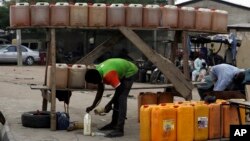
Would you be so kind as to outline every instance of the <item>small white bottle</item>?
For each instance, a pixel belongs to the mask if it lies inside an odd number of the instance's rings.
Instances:
[[[84,124],[83,133],[85,135],[89,135],[90,137],[91,133],[91,115],[88,113],[87,112],[84,116],[83,123]]]
[[[101,108],[98,108],[94,110],[94,112],[96,115],[100,115],[105,114],[105,110],[102,106]]]

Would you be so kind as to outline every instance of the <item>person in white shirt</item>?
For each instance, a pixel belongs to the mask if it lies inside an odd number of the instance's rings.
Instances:
[[[194,70],[192,72],[192,81],[196,81],[197,80],[197,76],[198,76],[202,67],[202,63],[206,63],[205,59],[203,59],[203,54],[201,53],[199,53],[199,57],[194,60]]]

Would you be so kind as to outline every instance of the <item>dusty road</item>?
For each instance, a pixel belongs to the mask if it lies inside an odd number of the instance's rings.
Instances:
[[[128,99],[128,109],[127,118],[125,126],[125,136],[121,138],[110,139],[100,136],[91,137],[87,136],[83,136],[82,130],[77,130],[69,132],[65,131],[52,131],[49,129],[36,129],[23,127],[21,123],[21,114],[28,111],[41,110],[42,105],[42,101],[41,94],[39,90],[31,90],[29,84],[44,84],[45,66],[24,66],[20,67],[14,66],[0,66],[0,92],[1,94],[0,109],[6,117],[13,137],[16,141],[79,141],[88,140],[86,141],[104,140],[135,141],[139,140],[139,125],[137,121],[137,97],[140,91],[151,91],[155,92],[157,91],[161,91],[161,89],[151,90],[131,90],[130,95],[133,95],[134,97]],[[95,96],[95,92],[78,91],[74,91],[71,97],[69,107],[70,121],[82,121],[83,115],[87,106],[91,105],[93,100]],[[101,127],[106,124],[110,122],[111,112],[105,116],[99,116],[92,113],[93,123],[93,131],[97,131],[97,128]],[[63,102],[56,101],[56,111],[64,111]],[[102,101],[99,106],[104,106],[110,99],[110,97],[103,97]],[[106,91],[104,95],[110,94],[114,93],[111,91]],[[50,109],[50,104],[48,104],[48,109]],[[137,85],[144,85],[142,84],[134,84]]]

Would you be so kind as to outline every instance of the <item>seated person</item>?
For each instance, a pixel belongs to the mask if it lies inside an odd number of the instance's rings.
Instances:
[[[192,81],[196,81],[197,77],[199,74],[202,67],[202,63],[205,63],[205,59],[203,59],[203,55],[204,54],[200,53],[198,59],[197,57],[194,61],[194,70],[192,72]]]
[[[204,79],[207,74],[207,66],[205,62],[204,63],[203,61],[202,66],[199,73],[197,80],[199,82],[204,81]]]

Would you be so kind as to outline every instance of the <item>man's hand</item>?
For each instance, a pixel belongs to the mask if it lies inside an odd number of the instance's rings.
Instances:
[[[88,113],[94,109],[96,107],[91,106],[86,108],[86,112]]]

